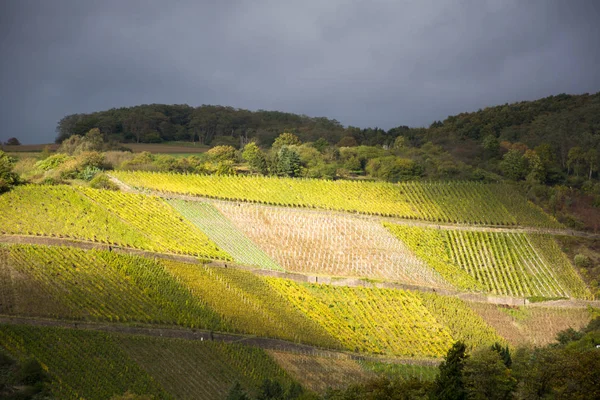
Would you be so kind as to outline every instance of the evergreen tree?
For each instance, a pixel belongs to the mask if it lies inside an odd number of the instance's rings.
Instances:
[[[508,346],[503,347],[498,343],[497,342],[490,348],[493,350],[497,352],[507,368],[510,368],[512,364],[512,360]]]
[[[440,371],[434,383],[434,387],[430,396],[432,400],[466,400],[466,393],[463,378],[463,372],[465,361],[468,356],[466,354],[466,347],[463,342],[459,341],[454,344],[445,357],[445,361],[441,363],[439,369]]]
[[[282,386],[278,381],[267,378],[262,382],[257,400],[283,400],[283,396],[284,392]]]
[[[249,398],[244,391],[239,382],[236,382],[231,388],[228,395],[226,399],[229,400],[250,400]]]
[[[277,155],[277,172],[279,176],[294,177],[299,176],[300,174],[301,161],[298,152],[294,149],[287,146],[282,146]]]

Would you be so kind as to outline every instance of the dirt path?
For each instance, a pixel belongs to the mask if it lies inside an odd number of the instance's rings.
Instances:
[[[201,260],[192,256],[164,253],[159,253],[129,248],[82,240],[52,237],[16,235],[0,235],[0,243],[13,244],[27,244],[53,246],[66,246],[79,248],[87,250],[93,249],[106,250],[148,258],[170,260],[189,263],[207,265],[213,267],[244,269],[256,275],[287,279],[302,283],[325,284],[338,286],[395,289],[417,291],[434,292],[441,295],[456,297],[469,302],[486,303],[502,305],[517,306],[577,308],[584,308],[591,306],[600,308],[600,300],[595,301],[579,300],[564,300],[536,303],[531,303],[524,298],[469,292],[464,292],[423,286],[419,286],[387,281],[378,281],[356,277],[340,277],[321,275],[311,275],[298,273],[259,269],[253,266],[240,265],[230,262]]]
[[[374,361],[395,363],[436,366],[441,360],[431,359],[423,359],[368,355],[320,348],[314,346],[296,343],[278,339],[259,337],[247,335],[223,333],[206,330],[144,324],[129,325],[114,323],[102,323],[49,319],[17,317],[0,315],[0,324],[15,325],[24,325],[42,327],[55,327],[97,331],[145,336],[207,341],[211,340],[229,343],[240,343],[268,350],[273,350],[306,355],[343,359]]]
[[[600,234],[573,230],[569,229],[553,229],[528,227],[495,226],[481,225],[440,223],[436,223],[427,221],[418,221],[394,217],[374,216],[370,215],[332,210],[325,210],[311,209],[299,207],[283,207],[296,212],[322,213],[327,215],[336,214],[340,214],[346,216],[350,215],[359,219],[373,220],[387,222],[407,226],[448,230],[459,230],[464,231],[487,232],[516,233],[537,233],[560,236],[571,236],[595,239],[600,239]],[[159,197],[170,199],[175,198],[190,201],[196,201],[212,203],[246,203],[243,201],[228,201],[205,197],[172,193],[167,193],[151,190],[139,190],[132,187],[114,177],[109,175],[112,182],[119,186],[120,190],[124,192],[135,193],[150,194]],[[268,208],[281,208],[284,206],[275,206],[252,202],[250,204],[261,207]]]

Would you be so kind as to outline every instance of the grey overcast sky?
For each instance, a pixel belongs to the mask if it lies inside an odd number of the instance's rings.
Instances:
[[[178,0],[0,0],[0,141],[16,135],[23,143],[41,143],[54,141],[56,122],[65,115],[147,103],[218,104],[253,110],[268,109],[335,118],[343,124],[362,127],[377,126],[386,129],[399,125],[424,126],[453,114],[508,102],[533,99],[560,93],[576,94],[600,91],[600,1],[558,0],[402,0],[374,1],[302,0],[193,1]]]

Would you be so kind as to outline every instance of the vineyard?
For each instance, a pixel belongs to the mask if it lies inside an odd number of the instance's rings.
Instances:
[[[158,382],[162,387],[176,398],[206,400],[225,398],[230,388],[238,381],[250,395],[256,395],[260,385],[266,378],[278,380],[284,388],[293,383],[286,372],[264,350],[239,344],[208,341],[189,341],[178,339],[169,339],[119,335],[119,344],[130,358]]]
[[[212,329],[226,330],[219,317],[191,294],[189,290],[180,284],[157,262],[144,258],[115,254],[111,252],[94,250],[86,251],[65,247],[16,245],[0,248],[4,261],[4,277],[9,276],[8,284],[1,287],[2,297],[9,300],[0,307],[0,313],[19,315],[103,321],[160,323]]]
[[[539,234],[483,232],[434,229],[403,226],[385,223],[387,228],[441,275],[457,287],[469,290],[482,290],[493,293],[518,297],[543,297],[547,298],[564,297],[590,298],[589,291],[557,244],[551,237]]]
[[[53,395],[59,399],[108,399],[115,395],[121,395],[128,391],[132,393],[152,395],[160,399],[171,398],[158,383],[132,360],[120,347],[115,337],[104,333],[54,328],[35,328],[23,326],[0,325],[0,345],[17,358],[33,357],[51,374]]]
[[[200,202],[194,202],[174,199],[167,202],[195,225],[222,249],[232,256],[236,262],[243,265],[254,266],[264,269],[281,270],[283,269],[276,263],[256,245],[253,241],[249,239],[212,205],[208,203]]]
[[[215,206],[241,231],[288,271],[315,274],[380,278],[423,286],[448,287],[441,276],[416,257],[408,248],[385,229],[378,221],[349,215],[335,214],[328,214],[321,212],[254,205],[239,206],[234,203],[216,202]]]
[[[161,199],[157,197],[81,188],[77,189],[66,186],[24,186],[0,196],[0,233],[59,237],[91,241],[152,251],[194,255],[205,258],[230,260],[230,256],[221,250],[202,232],[191,223],[185,220],[173,209]]]
[[[337,341],[326,332],[323,328],[293,307],[261,278],[243,270],[228,268],[220,268],[200,267],[196,265],[173,262],[163,262],[167,270],[190,290],[198,300],[208,305],[220,315],[231,327],[231,331],[270,337],[276,337],[297,342],[308,343],[326,347],[340,347]]]
[[[533,226],[537,227],[558,228],[563,227],[519,194],[516,188],[503,184],[482,184],[470,182],[439,183],[427,182],[411,182],[394,184],[382,182],[330,181],[311,179],[301,179],[254,176],[249,177],[158,173],[139,171],[112,171],[112,175],[135,188],[221,199],[261,203],[282,206],[317,208],[446,223],[463,223],[484,225]]]
[[[277,351],[268,351],[275,361],[280,365],[296,380],[304,386],[316,392],[323,392],[329,388],[344,388],[350,383],[359,383],[375,378],[377,374],[361,366],[359,362],[346,358],[337,358],[299,354]]]
[[[285,387],[290,385],[292,381],[281,367],[263,350],[238,344],[207,341],[188,341],[177,339],[156,338],[60,328],[47,328],[5,325],[0,325],[0,345],[17,358],[34,357],[52,377],[51,387],[54,397],[62,399],[107,399],[127,392],[153,396],[158,399],[176,398],[210,400],[224,397],[235,382],[239,382],[250,393],[254,394],[265,378],[276,379]]]
[[[357,288],[337,287],[322,285],[302,285],[281,279],[267,278],[268,283],[288,299],[294,306],[323,327],[349,350],[379,354],[388,354],[406,356],[440,357],[450,347],[452,340],[449,330],[439,323],[422,304],[417,296],[405,291]]]
[[[557,332],[570,326],[581,326],[589,320],[591,314],[585,309],[554,309],[534,307],[504,312],[502,308],[485,304],[469,303],[457,298],[414,291],[357,287],[346,287],[300,283],[280,278],[262,277],[241,269],[216,267],[163,260],[154,260],[106,251],[26,245],[0,245],[0,314],[91,321],[128,322],[172,325],[262,336],[353,352],[423,358],[440,358],[455,340],[464,340],[470,348],[497,342],[522,343],[550,341]]]
[[[593,311],[582,308],[523,307],[510,307],[481,303],[468,303],[469,307],[479,314],[486,323],[493,328],[512,345],[525,344],[542,346],[551,343],[556,339],[556,333],[569,328],[580,329],[587,324],[593,315]]]

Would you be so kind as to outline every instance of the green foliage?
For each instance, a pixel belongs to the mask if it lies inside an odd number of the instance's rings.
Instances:
[[[207,156],[212,160],[217,162],[230,161],[234,162],[237,158],[237,152],[235,148],[231,146],[223,145],[219,145],[221,146],[216,146],[212,148],[207,152]]]
[[[249,398],[239,383],[240,382],[236,382],[231,388],[227,396],[226,400],[250,400]]]
[[[19,273],[24,281],[8,283],[14,292],[26,291],[30,293],[29,299],[15,298],[4,311],[19,310],[21,315],[124,322],[131,321],[163,323],[210,329],[222,329],[227,326],[205,303],[193,296],[187,288],[177,281],[163,265],[148,259],[94,250],[86,251],[72,248],[16,245],[8,247],[8,253],[2,254],[8,270],[1,273]]]
[[[181,216],[161,199],[156,197],[81,187],[77,189],[65,186],[24,186],[0,197],[0,207],[8,212],[0,213],[0,232],[6,233],[45,236],[55,236],[113,244],[153,251],[186,254],[229,260],[230,256],[223,252],[200,231],[188,221],[184,221]]]
[[[340,139],[336,145],[339,147],[354,147],[358,146],[358,143],[356,139],[352,136],[344,136],[344,137]]]
[[[392,182],[404,181],[417,178],[423,173],[422,168],[412,160],[393,156],[386,156],[386,157],[370,159],[366,167],[366,172],[371,176]]]
[[[8,190],[18,182],[18,175],[12,172],[14,165],[14,160],[10,157],[4,152],[0,150],[0,193]]]
[[[58,167],[68,160],[72,159],[72,157],[64,153],[56,153],[45,158],[39,161],[35,165],[35,167],[45,171],[49,171]]]
[[[311,145],[321,153],[323,153],[328,146],[329,148],[329,143],[326,139],[321,137]]]
[[[287,145],[282,145],[277,153],[276,166],[277,175],[287,177],[296,177],[300,175],[301,167],[301,162],[300,157],[298,153],[294,148]]]
[[[299,138],[295,135],[291,133],[287,132],[284,132],[276,138],[272,146],[276,151],[280,149],[284,146],[288,146],[301,145],[302,143]]]
[[[468,357],[466,354],[466,346],[460,341],[453,344],[452,348],[449,349],[444,361],[441,363],[439,368],[440,372],[438,376],[435,380],[433,389],[431,393],[431,398],[435,400],[466,400],[467,394],[465,387],[465,381],[463,375],[463,370]]]
[[[91,181],[97,174],[101,172],[101,170],[97,167],[88,165],[79,173],[78,177],[83,180],[86,181]]]
[[[48,398],[50,394],[49,385],[51,378],[36,359],[29,357],[23,357],[19,360],[14,359],[12,356],[8,355],[2,347],[2,341],[0,338],[0,398],[7,400],[40,399]]]
[[[253,141],[245,146],[242,154],[243,160],[247,161],[252,171],[265,175],[268,171],[266,158],[264,154],[258,146]]]
[[[482,348],[474,353],[466,359],[463,372],[464,378],[464,385],[468,399],[481,400],[504,400],[511,397],[511,393],[515,390],[517,382],[503,360],[499,352],[489,348]]]
[[[461,289],[474,290],[480,289],[499,294],[523,297],[534,297],[557,298],[566,297],[589,298],[591,294],[565,255],[560,249],[552,237],[545,235],[490,232],[480,232],[411,227],[386,223],[384,225],[397,237],[405,243],[421,258],[437,271],[449,282]]]
[[[91,188],[98,189],[114,190],[115,191],[119,190],[118,185],[111,181],[107,175],[103,173],[96,173],[92,179],[90,180],[89,185]]]
[[[107,399],[130,390],[134,393],[153,395],[160,399],[169,397],[158,384],[120,349],[118,343],[111,335],[104,333],[69,329],[0,325],[0,343],[17,357],[33,357],[38,366],[31,365],[30,372],[36,377],[40,371],[37,367],[42,363],[53,377],[50,387],[55,398],[74,398]]]
[[[515,149],[511,149],[504,155],[500,166],[505,176],[512,180],[517,181],[523,179],[527,176],[528,172],[528,164],[527,160],[519,150]]]
[[[500,357],[507,368],[510,368],[512,364],[512,358],[508,346],[504,346],[504,348],[500,343],[496,343],[490,348],[493,350],[497,352],[500,356]]]

